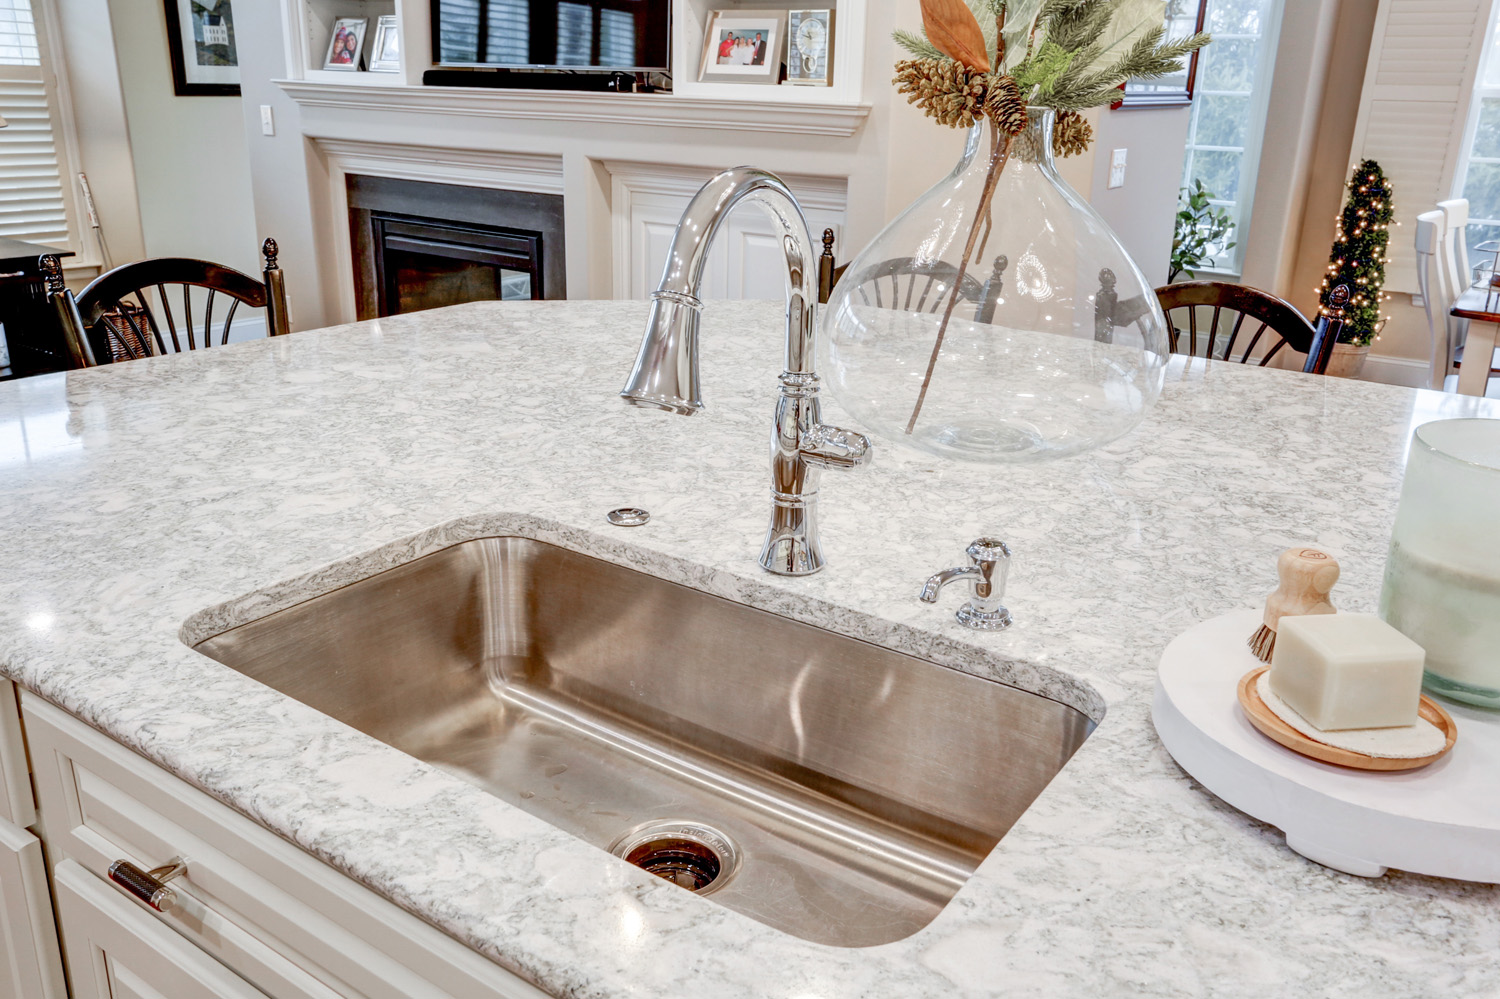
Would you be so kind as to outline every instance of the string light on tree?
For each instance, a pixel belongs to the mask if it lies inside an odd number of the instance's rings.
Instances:
[[[1366,160],[1354,166],[1346,188],[1349,193],[1337,225],[1334,247],[1326,273],[1319,288],[1319,316],[1328,316],[1334,311],[1330,303],[1331,290],[1344,284],[1357,291],[1343,308],[1344,323],[1340,342],[1364,345],[1375,339],[1388,316],[1381,316],[1380,305],[1392,296],[1382,291],[1385,264],[1389,262],[1388,231],[1393,219],[1393,188],[1376,161]]]

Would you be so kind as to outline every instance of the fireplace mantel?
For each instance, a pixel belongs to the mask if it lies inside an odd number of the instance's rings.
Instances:
[[[537,120],[659,126],[727,131],[790,133],[847,137],[858,131],[871,111],[868,104],[733,100],[654,94],[606,94],[586,92],[521,91],[484,88],[443,88],[397,85],[387,86],[284,79],[275,81],[299,106],[314,107]]]

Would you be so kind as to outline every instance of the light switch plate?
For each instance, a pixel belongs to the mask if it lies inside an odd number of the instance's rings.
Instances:
[[[1124,185],[1127,153],[1127,149],[1123,148],[1112,149],[1110,165],[1110,170],[1107,188],[1112,189],[1119,188]]]
[[[260,118],[262,131],[263,135],[272,136],[275,134],[273,111],[271,105],[260,105]]]

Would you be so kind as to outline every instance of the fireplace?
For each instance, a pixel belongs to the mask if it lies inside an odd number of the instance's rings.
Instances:
[[[562,196],[487,189],[350,174],[346,179],[358,318],[362,320],[476,301],[503,299],[565,299]]]

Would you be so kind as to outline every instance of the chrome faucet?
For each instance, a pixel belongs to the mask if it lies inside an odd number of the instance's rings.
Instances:
[[[801,575],[817,572],[824,564],[817,524],[817,490],[821,468],[853,468],[869,462],[872,446],[863,435],[821,423],[814,359],[817,298],[816,258],[808,225],[798,202],[784,183],[774,175],[746,166],[721,172],[704,185],[685,210],[670,247],[659,289],[652,296],[652,309],[636,363],[621,396],[632,405],[690,415],[701,408],[698,339],[701,301],[697,296],[710,244],[730,210],[747,199],[763,206],[774,220],[781,240],[789,280],[785,357],[771,440],[772,518],[760,556],[762,568],[781,575]]]
[[[1002,603],[1011,553],[1007,545],[998,538],[984,537],[971,542],[965,551],[971,561],[969,565],[944,570],[930,577],[920,591],[919,599],[927,603],[936,603],[941,589],[949,583],[961,580],[969,580],[971,597],[956,613],[956,619],[967,627],[984,630],[1001,630],[1013,623],[1010,612]]]

